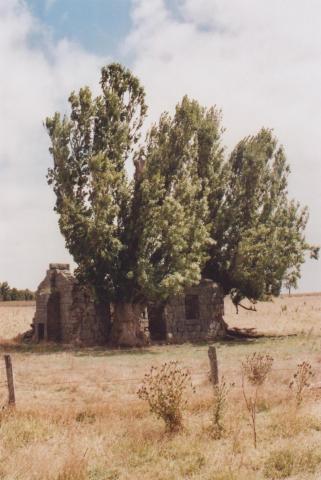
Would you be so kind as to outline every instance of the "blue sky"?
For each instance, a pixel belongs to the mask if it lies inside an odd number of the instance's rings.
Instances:
[[[0,0],[0,66],[1,78],[0,101],[0,252],[0,279],[20,288],[36,288],[50,262],[70,262],[53,210],[54,196],[46,182],[46,172],[52,161],[48,151],[49,141],[43,126],[43,119],[57,111],[64,113],[69,109],[67,99],[71,91],[88,84],[94,92],[99,92],[99,71],[102,66],[111,61],[120,61],[132,69],[146,88],[149,115],[145,129],[165,110],[173,111],[176,103],[186,94],[207,106],[215,105],[222,109],[225,131],[223,139],[228,153],[242,137],[258,132],[262,126],[271,127],[285,148],[291,169],[289,196],[308,206],[310,213],[306,239],[313,244],[321,244],[321,166],[320,135],[321,35],[320,30],[321,0],[309,0],[309,9],[299,0],[88,0]],[[321,263],[308,260],[303,268],[300,291],[321,291]]]
[[[55,40],[65,37],[80,44],[89,51],[102,55],[114,55],[120,57],[121,54],[119,46],[129,30],[131,21],[130,18],[130,0],[27,0],[33,14],[49,27]]]

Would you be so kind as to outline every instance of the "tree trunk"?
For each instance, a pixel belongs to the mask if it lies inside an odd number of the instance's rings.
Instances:
[[[141,304],[121,303],[114,304],[112,329],[111,330],[111,342],[115,345],[125,347],[140,347],[149,343],[149,334],[147,326],[147,320],[144,318],[145,306]]]

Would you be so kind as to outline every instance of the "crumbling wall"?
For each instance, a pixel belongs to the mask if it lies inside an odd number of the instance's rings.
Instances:
[[[33,323],[34,340],[38,341],[42,340],[85,345],[96,345],[108,343],[111,327],[112,317],[109,305],[98,304],[94,299],[88,288],[80,285],[70,272],[68,264],[50,264],[45,278],[39,286],[36,295],[36,312]],[[209,341],[226,334],[226,325],[223,319],[224,311],[224,297],[221,287],[210,280],[202,280],[200,284],[186,289],[183,295],[171,297],[166,304],[159,305],[151,304],[142,316],[140,323],[140,329],[145,338],[157,341],[163,340],[173,342],[196,341]]]
[[[217,284],[210,280],[204,279],[198,285],[185,289],[184,295],[171,297],[164,308],[164,320],[166,324],[167,339],[171,341],[181,342],[186,341],[211,341],[218,337],[223,336],[226,332],[226,325],[223,318],[224,312],[224,295],[221,287]],[[196,315],[193,315],[193,305],[188,306],[188,299],[195,300],[194,310]]]
[[[110,314],[108,306],[97,304],[87,288],[78,284],[76,280],[70,272],[68,264],[50,264],[49,268],[44,279],[39,286],[36,295],[36,312],[33,323],[34,327],[34,339],[37,341],[43,340],[67,343],[75,343],[87,345],[92,345],[103,344],[107,342],[110,328]]]

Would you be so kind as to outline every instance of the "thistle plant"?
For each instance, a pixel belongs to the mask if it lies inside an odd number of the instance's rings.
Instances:
[[[228,385],[223,376],[219,384],[214,385],[214,400],[213,405],[212,428],[212,434],[214,439],[220,439],[222,435],[224,429],[223,424],[223,419],[226,408],[227,403],[227,399],[230,389],[232,385]]]
[[[254,447],[256,448],[257,444],[257,433],[256,422],[257,406],[259,395],[259,391],[266,379],[272,367],[273,359],[270,355],[264,355],[255,352],[251,355],[248,355],[242,365],[242,391],[246,406],[250,416],[253,438]],[[246,392],[244,379],[246,379],[249,384],[253,387],[252,393]]]
[[[300,406],[303,400],[303,394],[304,390],[310,386],[310,382],[314,375],[311,364],[305,361],[297,365],[297,369],[293,376],[289,386],[294,392],[297,406]]]
[[[152,366],[149,373],[145,375],[142,384],[137,393],[139,398],[148,402],[151,413],[164,420],[166,432],[176,432],[182,429],[183,425],[182,418],[182,413],[187,404],[187,400],[184,396],[187,389],[190,388],[195,391],[191,381],[191,377],[189,372],[179,366],[177,361],[170,361],[158,367]]]

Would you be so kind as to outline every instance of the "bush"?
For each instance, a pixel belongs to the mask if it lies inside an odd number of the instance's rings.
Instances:
[[[167,432],[179,431],[182,427],[182,412],[187,402],[183,395],[189,386],[193,389],[189,372],[181,368],[176,361],[171,361],[159,367],[152,366],[150,372],[145,375],[142,385],[137,392],[139,398],[148,402],[151,411],[159,418],[163,419],[165,423],[165,427]]]

